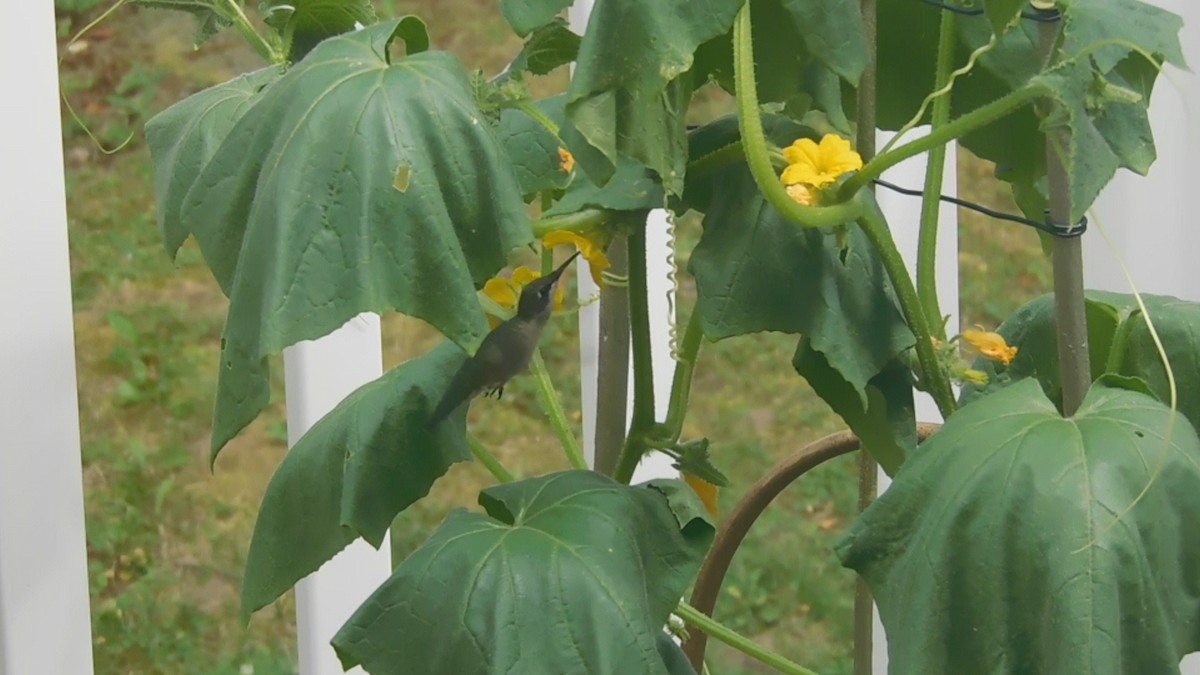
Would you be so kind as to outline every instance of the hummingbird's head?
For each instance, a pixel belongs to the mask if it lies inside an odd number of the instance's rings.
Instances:
[[[565,268],[580,254],[577,252],[549,274],[534,280],[524,287],[519,300],[517,313],[519,317],[530,319],[548,315],[551,309],[554,288]]]

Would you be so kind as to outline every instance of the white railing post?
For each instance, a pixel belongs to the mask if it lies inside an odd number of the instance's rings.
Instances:
[[[939,222],[936,273],[941,309],[951,316],[947,325],[947,333],[954,336],[959,330],[958,222],[956,206],[943,203],[939,211]],[[887,217],[892,233],[914,279],[921,204],[921,199],[892,192],[884,188],[877,188],[878,200]],[[919,155],[895,166],[883,175],[883,179],[907,188],[921,189],[924,185],[927,162],[925,155]],[[873,637],[873,672],[879,674],[887,673],[887,641],[876,610]],[[916,413],[918,421],[939,423],[943,420],[933,399],[925,392],[916,392]],[[957,162],[956,143],[947,147],[946,167],[941,190],[942,194],[953,196],[957,194],[956,166]],[[878,475],[879,492],[885,491],[891,481],[881,469]],[[894,134],[881,132],[878,137],[878,147],[884,147]],[[920,127],[911,133],[911,139],[928,133],[928,127]]]
[[[675,365],[671,355],[671,331],[676,319],[672,312],[674,289],[672,265],[667,260],[673,253],[674,242],[669,212],[659,209],[651,212],[647,220],[646,240],[647,276],[653,368],[655,387],[655,412],[660,421],[665,417]],[[589,464],[594,464],[595,425],[599,343],[599,304],[593,303],[580,309],[579,317],[583,449]],[[634,473],[634,483],[656,478],[677,476],[669,456],[655,451],[644,458]],[[584,33],[593,5],[592,0],[577,0],[568,11],[570,28],[578,34]],[[594,298],[599,291],[591,279],[586,261],[579,259],[578,264],[578,297],[582,302]],[[628,397],[627,424],[632,410],[632,362]]]
[[[0,113],[0,249],[0,675],[63,673],[89,675],[93,670],[72,309],[59,102],[54,7],[52,0],[9,3],[0,30],[0,69],[6,94]]]
[[[304,341],[284,350],[289,446],[293,446],[308,429],[352,391],[382,374],[382,354],[380,321],[378,315],[367,313],[359,316],[329,335],[314,341]],[[340,675],[344,672],[329,642],[353,612],[391,575],[390,547],[386,539],[378,552],[360,538],[296,586],[297,636],[301,675]],[[362,673],[356,667],[351,673]]]
[[[1101,194],[1093,209],[1094,218],[1083,240],[1086,288],[1128,293],[1132,290],[1099,229],[1103,228],[1140,292],[1171,295],[1190,301],[1200,301],[1200,279],[1196,259],[1200,251],[1200,231],[1197,227],[1193,195],[1200,186],[1200,170],[1196,166],[1196,157],[1200,156],[1200,131],[1196,127],[1200,113],[1200,79],[1167,64],[1154,90],[1150,108],[1150,117],[1158,158],[1145,178],[1121,169]],[[1184,55],[1192,69],[1200,65],[1200,5],[1193,0],[1148,0],[1183,17],[1182,39]],[[1180,675],[1200,675],[1200,653],[1193,653],[1181,660]],[[1177,377],[1196,378],[1197,373],[1176,373]]]

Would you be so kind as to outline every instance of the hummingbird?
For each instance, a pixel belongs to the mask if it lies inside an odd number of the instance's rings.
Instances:
[[[466,360],[452,378],[449,385],[431,416],[428,427],[433,428],[460,406],[482,393],[494,394],[499,398],[507,381],[527,368],[552,309],[552,295],[556,283],[566,268],[580,253],[577,252],[552,272],[529,283],[522,291],[515,316],[499,325],[486,336],[475,355]]]

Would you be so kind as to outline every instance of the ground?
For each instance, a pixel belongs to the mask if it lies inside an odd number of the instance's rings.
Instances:
[[[63,110],[94,639],[98,674],[289,673],[296,669],[291,595],[257,615],[246,629],[237,618],[237,601],[242,564],[262,491],[286,449],[281,375],[269,410],[225,450],[211,472],[206,458],[219,342],[226,303],[191,243],[172,262],[161,248],[155,218],[151,168],[141,128],[146,118],[181,97],[256,65],[255,57],[230,33],[193,52],[190,19],[169,13],[123,8],[63,56],[62,84],[69,101],[106,149],[129,143],[115,153],[104,154]],[[849,673],[853,576],[839,566],[830,547],[855,514],[855,458],[843,458],[813,472],[781,497],[756,526],[735,561],[716,612],[720,620],[821,673]],[[766,333],[704,346],[684,436],[713,438],[715,455],[734,485],[721,493],[721,508],[730,509],[745,488],[781,457],[840,426],[825,406],[788,367],[795,337]],[[1048,286],[1048,267],[1032,231],[967,213],[961,226],[964,324],[989,327]],[[495,73],[519,47],[491,1],[378,3],[381,14],[419,14],[429,23],[434,46],[456,52],[467,63]],[[538,414],[532,383],[518,378],[501,401],[483,400],[471,412],[480,436],[511,469],[528,474],[562,467],[550,430]],[[393,531],[393,551],[402,555],[419,545],[452,506],[469,505],[490,479],[478,465],[457,465],[428,498],[399,517]],[[576,331],[570,318],[554,321],[542,344],[567,409],[579,420]],[[384,319],[386,367],[429,349],[438,336],[419,322],[392,315]],[[1013,209],[985,163],[966,158],[959,170],[965,195],[1001,208]],[[90,0],[60,0],[60,44],[99,12]],[[714,674],[770,672],[717,643],[711,649]],[[700,232],[693,217],[679,224],[680,268]],[[680,272],[680,307],[690,312],[694,280]],[[542,93],[562,86],[562,78],[544,78],[535,84]]]

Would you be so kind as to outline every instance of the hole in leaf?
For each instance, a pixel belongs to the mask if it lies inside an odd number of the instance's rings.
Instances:
[[[411,167],[408,165],[401,165],[397,167],[394,175],[393,186],[395,189],[402,193],[406,192],[409,186],[411,173]]]

